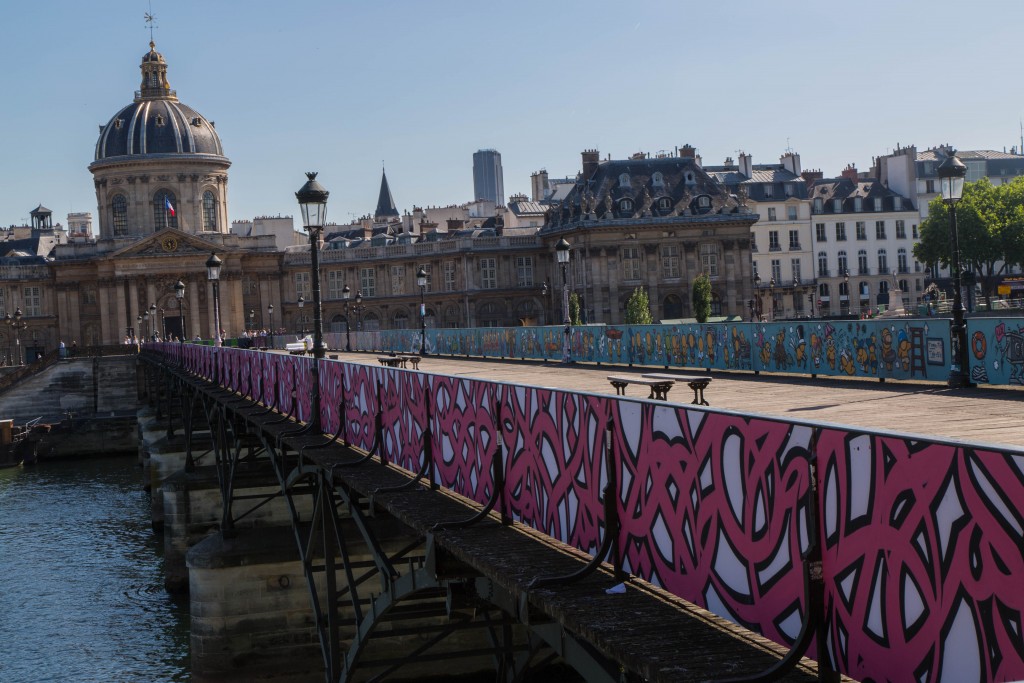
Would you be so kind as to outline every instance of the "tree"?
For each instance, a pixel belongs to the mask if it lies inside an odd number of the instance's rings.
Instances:
[[[711,311],[711,295],[712,291],[711,286],[710,279],[706,273],[701,273],[693,282],[691,294],[694,313],[696,320],[700,323],[705,323],[709,318]]]
[[[572,325],[582,325],[581,316],[581,308],[579,295],[576,292],[572,292],[569,297],[569,318]]]
[[[637,287],[629,298],[626,308],[626,324],[645,325],[650,324],[654,321],[650,312],[648,295],[643,287]]]

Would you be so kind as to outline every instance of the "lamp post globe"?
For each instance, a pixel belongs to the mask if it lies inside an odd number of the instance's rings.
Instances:
[[[351,290],[347,283],[342,290],[342,298],[345,303],[346,340],[346,351],[351,353],[351,337],[350,333],[351,329],[350,312],[350,304]]]
[[[571,246],[567,240],[563,238],[557,243],[555,250],[557,263],[560,265],[562,278],[562,311],[564,331],[563,334],[563,357],[562,362],[566,364],[571,362],[570,353],[570,347],[571,321],[569,315],[569,293],[567,283],[567,266],[569,262]]]
[[[208,279],[212,284],[213,291],[215,339],[215,346],[221,347],[223,342],[221,334],[220,314],[219,305],[219,279],[223,261],[212,251],[210,256],[205,263]]]
[[[416,281],[417,285],[420,289],[421,298],[420,307],[421,329],[421,344],[420,355],[427,355],[425,339],[426,335],[425,312],[425,289],[427,282],[427,274],[424,267],[421,266],[416,273]]]
[[[329,193],[316,179],[317,172],[306,172],[307,181],[295,194],[300,207],[304,228],[308,233],[310,245],[313,306],[313,351],[314,361],[311,368],[313,387],[312,413],[307,428],[311,432],[318,434],[322,431],[320,410],[321,392],[319,381],[319,360],[325,357],[323,333],[319,263],[319,239],[326,221],[326,210]]]
[[[950,388],[962,388],[971,386],[966,333],[965,312],[962,295],[963,283],[963,275],[961,266],[956,205],[962,198],[967,169],[952,149],[937,170],[940,182],[942,200],[948,206],[950,227],[950,261],[954,286],[953,315],[950,334],[951,340],[951,366],[947,384]]]

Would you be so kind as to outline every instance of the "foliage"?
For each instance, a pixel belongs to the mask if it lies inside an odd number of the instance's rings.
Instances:
[[[652,323],[653,319],[650,311],[648,295],[643,287],[637,287],[632,294],[629,299],[626,306],[626,324],[646,325]]]
[[[575,291],[569,294],[569,318],[572,325],[582,325],[580,297]]]
[[[987,178],[971,183],[966,183],[962,200],[955,205],[961,266],[967,282],[977,276],[987,297],[998,277],[1015,265],[1024,265],[1024,176],[1004,185],[993,186]],[[918,261],[949,267],[951,259],[949,210],[939,196],[929,204],[929,216],[921,224],[920,241],[914,248],[914,254]]]
[[[712,290],[709,276],[705,273],[701,273],[693,282],[691,294],[694,316],[699,323],[705,323],[709,318],[711,311],[711,298]]]

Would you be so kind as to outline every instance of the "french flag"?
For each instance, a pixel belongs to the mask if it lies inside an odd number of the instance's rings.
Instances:
[[[165,195],[165,208],[169,213],[170,216],[176,216],[175,210],[168,196]]]

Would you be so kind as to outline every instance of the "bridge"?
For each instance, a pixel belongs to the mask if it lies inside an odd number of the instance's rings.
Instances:
[[[500,680],[525,680],[556,657],[585,680],[839,679],[837,671],[854,678],[981,680],[1020,677],[1020,553],[1021,451],[719,411],[688,405],[527,386],[426,372],[241,350],[167,344],[146,348],[147,384],[155,409],[142,421],[172,549],[187,563],[193,610],[193,662],[199,673],[228,674],[317,659],[328,680],[368,680],[425,671],[472,671],[488,664]],[[305,618],[299,618],[293,579],[305,585]]]

